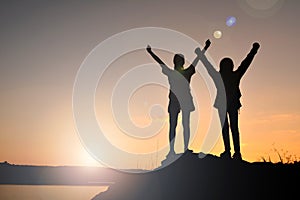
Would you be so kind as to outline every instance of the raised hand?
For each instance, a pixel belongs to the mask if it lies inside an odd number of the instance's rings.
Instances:
[[[202,51],[199,47],[194,50],[196,51],[194,51],[197,55],[201,57],[209,47],[211,45],[211,41],[208,39],[207,41],[206,39],[205,46]]]
[[[146,49],[148,53],[149,51],[149,54],[152,50],[150,45],[147,45]]]
[[[206,39],[204,50],[207,50],[209,47],[211,43],[212,42],[208,39],[207,41]]]
[[[258,42],[254,42],[256,43],[252,43],[254,44],[252,45],[254,49],[259,49],[260,48],[260,44]]]
[[[198,47],[197,47],[194,52],[198,55],[202,54],[202,52],[200,48]]]

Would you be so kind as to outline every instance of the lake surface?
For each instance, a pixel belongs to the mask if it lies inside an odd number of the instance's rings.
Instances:
[[[0,185],[0,199],[7,200],[90,200],[98,194],[107,190],[109,186],[80,186],[58,185]]]

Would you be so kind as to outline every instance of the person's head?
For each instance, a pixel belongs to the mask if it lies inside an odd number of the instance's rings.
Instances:
[[[225,58],[223,58],[220,62],[220,73],[225,73],[232,72],[234,68],[234,64],[232,60],[233,59],[231,59],[227,57]]]
[[[175,54],[173,59],[174,67],[176,70],[181,69],[182,69],[185,62],[184,55],[180,54]]]

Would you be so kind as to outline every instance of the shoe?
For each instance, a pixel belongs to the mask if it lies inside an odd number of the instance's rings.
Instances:
[[[224,152],[220,154],[220,158],[225,159],[231,159],[231,155],[230,151],[224,151]]]
[[[188,149],[182,154],[193,154],[193,150]]]
[[[166,159],[175,159],[177,155],[175,152],[176,151],[171,151],[166,155]]]
[[[235,152],[232,158],[234,160],[238,161],[242,161],[242,157],[240,152],[236,153]]]
[[[166,156],[166,158],[162,161],[161,162],[161,166],[158,168],[163,168],[169,165],[178,159],[182,154],[177,154],[173,151],[170,151]]]

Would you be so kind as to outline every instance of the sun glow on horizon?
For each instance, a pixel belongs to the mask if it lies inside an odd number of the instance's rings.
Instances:
[[[219,61],[224,57],[232,58],[237,68],[250,49],[253,42],[258,41],[261,47],[241,82],[242,100],[239,121],[241,144],[241,152],[244,159],[250,162],[261,161],[262,157],[278,162],[279,155],[296,158],[300,158],[300,81],[299,77],[300,71],[298,58],[299,46],[299,28],[294,21],[300,16],[299,8],[300,1],[273,0],[267,1],[245,1],[239,0],[222,3],[215,1],[177,1],[171,4],[163,1],[152,1],[148,3],[141,1],[105,1],[94,1],[87,4],[80,2],[73,4],[62,1],[26,3],[5,1],[1,8],[1,19],[0,90],[1,94],[0,133],[0,162],[7,161],[11,164],[60,166],[64,165],[79,166],[102,166],[85,145],[77,132],[72,107],[72,96],[73,88],[79,68],[93,48],[112,36],[135,27],[161,27],[177,31],[190,37],[201,45],[209,38],[212,43],[207,52],[218,71]],[[123,101],[122,96],[114,103],[122,108],[128,102],[128,111],[133,118],[128,119],[121,116],[119,124],[115,125],[113,114],[118,114],[118,109],[112,114],[110,110],[112,103],[107,95],[115,89],[114,85],[122,78],[133,78],[123,76],[126,72],[144,64],[149,64],[151,70],[156,71],[158,78],[165,79],[158,64],[150,58],[144,48],[120,56],[104,73],[103,78],[95,92],[95,115],[103,127],[107,138],[116,146],[129,152],[142,153],[154,152],[168,144],[168,89],[156,85],[141,87],[132,95],[132,99]],[[191,85],[195,91],[192,95],[198,106],[193,114],[192,129],[195,133],[190,145],[195,152],[199,153],[209,127],[211,116],[215,109],[206,85],[198,73],[192,78]],[[221,132],[214,132],[218,137],[208,153],[218,156],[224,150]],[[173,53],[157,49],[156,52],[169,67],[173,66]],[[182,150],[182,126],[180,112],[177,130],[178,139],[177,148],[179,154]],[[155,155],[147,160],[145,165],[141,165],[141,160],[130,161],[131,166],[151,166],[158,160]],[[118,41],[117,45],[108,50],[122,49],[126,46],[124,41]],[[160,130],[157,134],[140,129],[153,125],[157,126],[150,130]],[[140,79],[152,78],[149,73],[139,75]],[[194,55],[194,49],[189,49],[184,55]],[[287,51],[277,50],[273,47],[286,47]],[[132,38],[138,40],[148,38],[147,34],[143,37]],[[120,93],[127,92],[125,83]],[[205,69],[198,62],[197,69]],[[178,49],[185,46],[177,42]],[[118,128],[125,123],[124,131]],[[229,16],[235,16],[230,20],[224,21]],[[103,56],[110,51],[103,51]],[[126,123],[131,119],[132,124]],[[184,15],[178,14],[187,11]],[[161,39],[161,35],[156,36]]]

